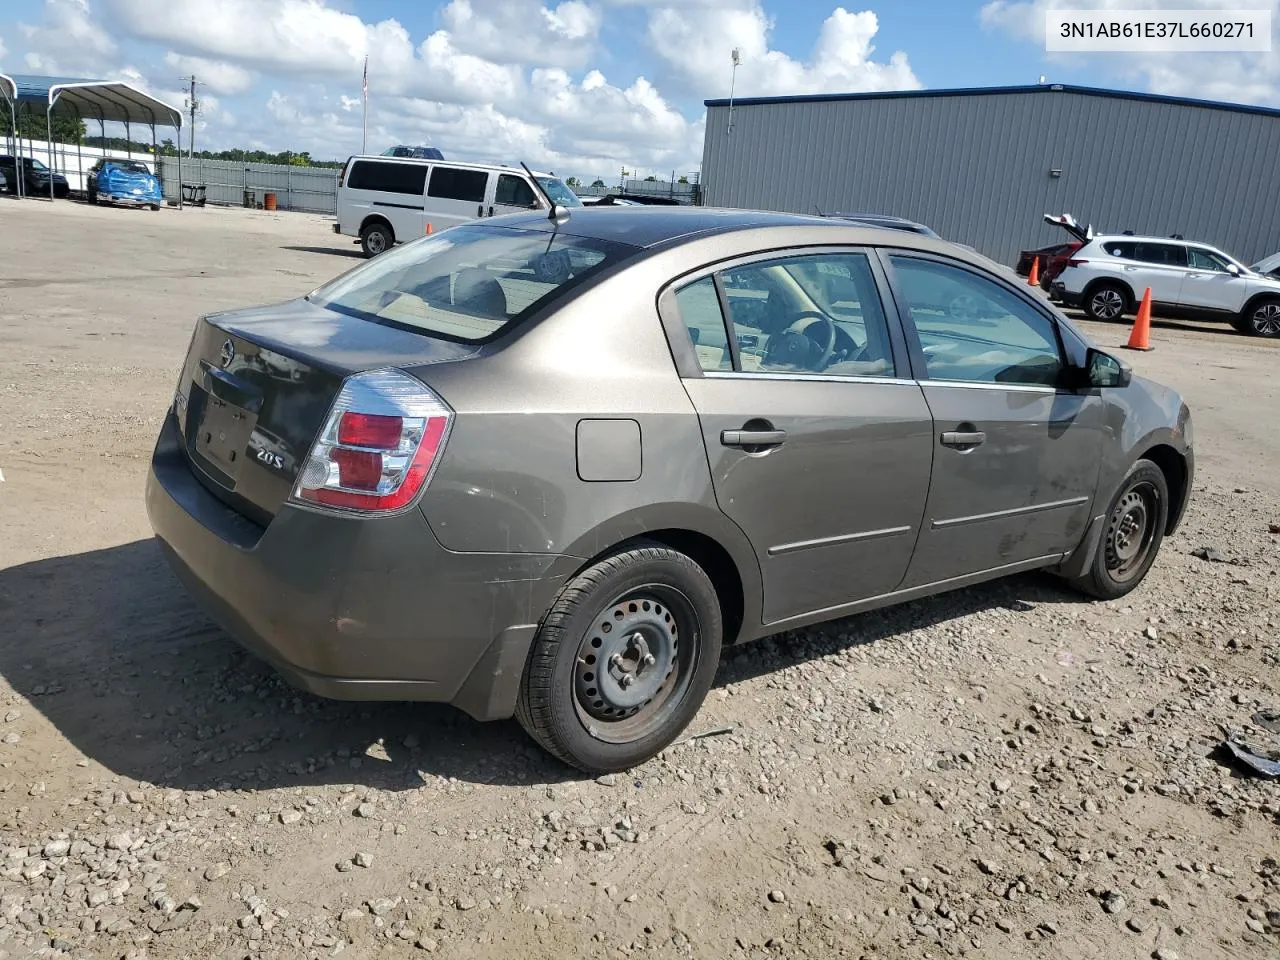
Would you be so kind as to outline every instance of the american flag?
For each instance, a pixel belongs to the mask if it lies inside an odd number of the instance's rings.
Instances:
[[[368,91],[368,57],[366,56],[364,63],[364,67],[362,89],[363,96],[367,101]]]

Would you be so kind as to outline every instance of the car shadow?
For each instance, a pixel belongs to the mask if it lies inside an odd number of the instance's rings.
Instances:
[[[86,757],[118,775],[153,784],[187,790],[293,787],[353,783],[385,790],[412,790],[436,776],[480,784],[526,785],[583,779],[584,775],[551,759],[511,721],[481,723],[446,705],[406,703],[351,703],[322,699],[289,687],[270,667],[242,649],[198,610],[164,563],[153,540],[143,541],[0,569],[0,675]],[[1001,582],[780,635],[725,652],[716,685],[735,683],[856,644],[872,643],[979,610],[1077,598],[1047,578],[1032,576]]]
[[[328,247],[304,245],[284,245],[279,249],[297,252],[323,254],[363,259],[363,254],[358,248],[346,249],[335,247]]]

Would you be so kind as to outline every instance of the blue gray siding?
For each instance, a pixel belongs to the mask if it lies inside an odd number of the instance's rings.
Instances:
[[[1000,262],[1012,263],[1019,250],[1064,240],[1066,234],[1041,222],[1041,214],[1069,212],[1098,231],[1164,235],[1175,233],[1216,245],[1249,263],[1280,249],[1280,116],[1205,106],[1031,88],[1025,91],[936,96],[927,95],[734,104],[732,134],[726,134],[729,109],[718,101],[708,106],[702,177],[707,205],[813,213],[816,209],[888,213],[926,223],[946,238],[969,244]]]

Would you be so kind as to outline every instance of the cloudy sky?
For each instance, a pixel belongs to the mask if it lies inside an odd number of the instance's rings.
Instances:
[[[197,148],[304,149],[319,158],[342,158],[361,149],[361,64],[370,57],[369,151],[374,153],[394,143],[431,143],[458,159],[520,160],[567,175],[616,178],[622,165],[645,174],[692,173],[700,163],[705,99],[729,95],[732,48],[742,51],[736,94],[764,95],[1033,83],[1043,73],[1053,80],[1280,106],[1280,53],[1223,56],[1199,54],[1045,55],[1044,11],[1051,6],[1113,8],[1280,7],[1280,0],[900,0],[838,6],[827,0],[173,0],[8,0],[0,5],[0,72],[125,79],[181,108],[180,76],[196,73],[205,107],[197,123]]]

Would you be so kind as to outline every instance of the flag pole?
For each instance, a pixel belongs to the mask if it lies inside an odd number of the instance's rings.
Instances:
[[[363,113],[362,154],[367,153],[367,125],[368,103],[368,56],[366,55],[364,63],[364,70],[362,86]]]

